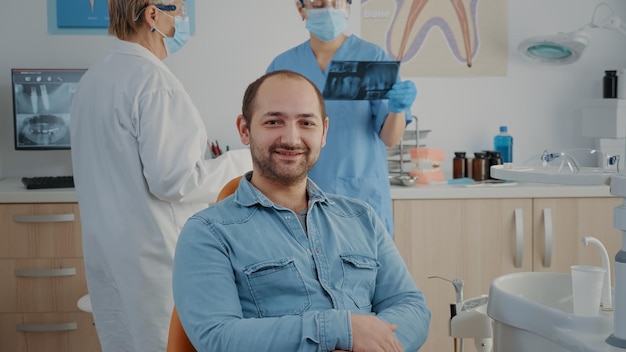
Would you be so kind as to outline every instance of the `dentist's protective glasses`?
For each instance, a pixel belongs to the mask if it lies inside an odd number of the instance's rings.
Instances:
[[[337,9],[341,9],[346,8],[348,4],[351,4],[352,0],[299,0],[303,8],[308,9],[324,8],[328,7]]]
[[[578,149],[552,150],[545,150],[540,157],[541,165],[545,170],[552,169],[559,173],[571,173],[575,174],[579,173],[584,164],[589,164],[594,165],[593,168],[601,172],[620,172],[620,155],[611,155],[594,149],[582,148]]]
[[[174,4],[155,4],[154,6],[158,9],[162,11],[169,11],[167,12],[175,11],[180,8],[180,12],[179,15],[183,17],[186,17],[186,10],[185,3],[184,0],[179,8]],[[142,7],[137,13],[134,19],[136,21],[138,20],[141,15],[149,5],[145,5],[147,6]]]

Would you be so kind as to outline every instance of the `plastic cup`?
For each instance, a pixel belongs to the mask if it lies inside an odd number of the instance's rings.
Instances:
[[[606,270],[602,267],[586,265],[575,265],[571,267],[573,295],[573,311],[574,315],[591,317],[598,316],[600,308],[603,281]]]

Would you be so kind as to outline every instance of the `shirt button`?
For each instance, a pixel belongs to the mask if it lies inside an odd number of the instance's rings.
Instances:
[[[291,219],[291,215],[287,215],[286,214],[285,219],[290,220]]]
[[[320,254],[321,250],[320,248],[316,248],[315,250],[318,254],[319,252]]]

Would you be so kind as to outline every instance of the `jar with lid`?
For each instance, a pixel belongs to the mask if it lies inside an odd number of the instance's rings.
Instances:
[[[606,70],[603,79],[603,98],[617,98],[618,84],[618,78],[616,70]]]
[[[486,172],[488,164],[487,165],[486,153],[482,152],[474,152],[474,158],[472,164],[472,176],[475,181],[484,181],[486,177]]]
[[[491,175],[491,166],[496,165],[501,165],[503,164],[503,160],[501,154],[501,152],[497,151],[485,151],[486,154],[487,164],[486,179],[494,179]]]
[[[465,156],[467,154],[464,152],[454,152],[455,156],[453,159],[453,177],[454,179],[466,177],[467,176],[467,172],[466,168],[467,164],[467,160]]]

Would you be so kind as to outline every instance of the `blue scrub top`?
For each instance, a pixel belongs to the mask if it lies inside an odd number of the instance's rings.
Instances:
[[[318,161],[309,174],[310,178],[326,192],[348,196],[366,201],[373,207],[386,226],[389,233],[393,236],[393,219],[386,149],[385,145],[379,137],[379,133],[388,113],[387,100],[326,100],[325,104],[329,120],[329,127],[326,146],[322,150]],[[323,73],[320,69],[310,45],[310,40],[307,41],[277,56],[268,67],[267,72],[286,69],[302,74],[309,79],[323,92],[328,73],[328,66]],[[393,61],[378,45],[363,40],[354,35],[349,35],[331,60],[372,61]],[[407,125],[412,119],[411,110],[406,110]]]

